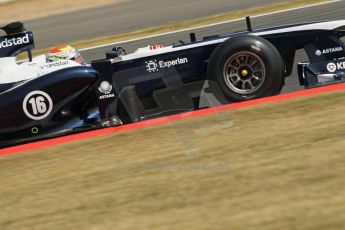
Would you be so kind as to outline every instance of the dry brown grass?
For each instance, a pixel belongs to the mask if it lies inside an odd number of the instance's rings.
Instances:
[[[188,128],[207,121],[209,127],[214,116],[185,120],[169,125],[156,126],[136,131],[76,142],[42,150],[0,158],[0,229],[211,229],[277,229],[281,230],[302,229],[345,229],[345,223],[345,186],[344,182],[345,166],[345,122],[344,91],[319,96],[257,106],[233,111],[234,124],[231,128],[208,130],[198,129],[195,136]],[[176,137],[176,132],[170,127],[177,127],[177,134],[184,128],[199,146],[199,151],[193,153],[182,151],[181,144]],[[223,115],[231,117],[231,113],[227,112]]]

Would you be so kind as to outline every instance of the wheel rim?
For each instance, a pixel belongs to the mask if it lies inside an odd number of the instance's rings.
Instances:
[[[231,56],[225,63],[224,68],[223,74],[226,85],[233,91],[240,94],[250,94],[255,92],[263,85],[265,78],[265,67],[264,63],[260,57],[253,53],[249,52],[240,52]]]

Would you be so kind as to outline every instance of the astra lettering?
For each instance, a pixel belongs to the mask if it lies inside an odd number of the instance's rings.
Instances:
[[[336,48],[331,48],[325,49],[323,50],[323,54],[327,54],[332,53],[343,51],[343,48],[341,47],[334,47]]]
[[[110,98],[114,98],[115,96],[115,94],[105,94],[107,95],[103,95],[98,98],[102,100],[105,99]]]

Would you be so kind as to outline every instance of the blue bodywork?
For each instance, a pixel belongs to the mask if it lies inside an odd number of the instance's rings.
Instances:
[[[175,51],[123,61],[113,61],[117,56],[100,60],[93,61],[90,66],[82,66],[64,69],[33,79],[0,86],[0,146],[6,146],[18,143],[74,133],[103,127],[103,122],[115,117],[119,117],[124,120],[127,114],[119,109],[119,101],[120,95],[135,95],[134,108],[138,99],[142,100],[142,110],[148,111],[159,104],[155,100],[157,93],[164,94],[165,88],[170,93],[177,92],[189,84],[197,89],[199,85],[191,83],[204,81],[208,79],[207,70],[210,57],[219,44],[233,37],[258,34],[273,44],[281,54],[285,65],[285,78],[291,74],[296,50],[305,49],[311,62],[305,65],[300,72],[301,83],[309,87],[310,83],[302,73],[311,63],[313,72],[319,71],[314,63],[330,60],[338,60],[344,58],[345,47],[339,38],[345,35],[342,29],[330,30],[307,30],[291,31],[280,33],[269,33],[275,30],[307,25],[312,23],[299,24],[259,30],[247,31],[224,35],[207,37],[199,41],[195,39],[195,35],[191,35],[191,42],[174,46]],[[0,49],[0,57],[15,56],[23,52],[28,52],[31,58],[31,50],[34,46],[33,36],[31,32],[26,32],[22,24],[15,23],[2,28],[9,34],[0,38],[0,42],[26,36],[29,40],[27,43]],[[38,91],[43,92],[50,96],[52,101],[52,107],[48,116],[40,120],[31,119],[24,111],[23,102],[30,93]],[[188,61],[183,64],[163,69],[159,71],[148,71],[148,62],[166,62],[183,59]],[[341,47],[343,52],[333,52],[315,56],[316,51],[326,49],[332,47]],[[147,112],[143,117],[139,110],[137,119],[130,119],[131,122],[147,118]],[[320,71],[325,71],[324,65]],[[157,113],[164,116],[164,113]]]

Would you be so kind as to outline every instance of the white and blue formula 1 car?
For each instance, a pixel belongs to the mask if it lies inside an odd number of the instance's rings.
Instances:
[[[2,146],[78,132],[118,124],[134,122],[161,116],[208,107],[215,101],[220,104],[242,101],[279,94],[284,85],[285,78],[291,75],[296,51],[301,49],[305,50],[309,58],[307,62],[299,63],[297,67],[300,83],[307,88],[345,81],[345,44],[339,39],[345,35],[345,21],[331,21],[304,23],[253,30],[249,18],[247,18],[247,31],[211,36],[198,40],[194,33],[190,34],[190,42],[166,47],[160,46],[151,46],[139,49],[135,52],[128,54],[119,46],[106,53],[106,59],[92,61],[90,65],[80,65],[72,60],[49,63],[45,63],[43,56],[32,58],[31,51],[34,47],[33,33],[25,30],[21,23],[13,23],[1,28],[8,34],[0,38],[0,142]],[[15,57],[22,52],[27,52],[29,57],[27,62],[17,63]]]

